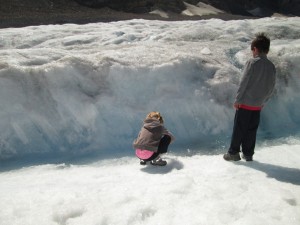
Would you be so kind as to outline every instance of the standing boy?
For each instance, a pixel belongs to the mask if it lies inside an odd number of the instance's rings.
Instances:
[[[242,157],[247,161],[252,161],[253,159],[255,145],[256,139],[256,135],[260,120],[260,112],[264,104],[270,97],[274,89],[276,77],[275,76],[276,72],[274,64],[268,60],[267,56],[270,46],[270,39],[262,33],[257,35],[251,44],[251,49],[253,57],[247,61],[243,72],[243,76],[239,86],[234,104],[236,111],[231,142],[229,150],[223,157],[226,161],[236,161],[241,160],[240,153],[240,145],[242,148]]]

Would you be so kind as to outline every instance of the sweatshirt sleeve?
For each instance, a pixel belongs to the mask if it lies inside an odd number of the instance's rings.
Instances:
[[[234,103],[237,104],[241,104],[241,100],[243,97],[246,91],[247,85],[249,81],[251,73],[252,67],[252,61],[250,60],[248,60],[243,71],[243,74],[242,79],[239,86],[237,93],[236,98]]]
[[[161,134],[166,135],[167,135],[171,137],[171,141],[172,143],[175,139],[174,135],[169,131],[165,128],[163,129],[163,133]]]

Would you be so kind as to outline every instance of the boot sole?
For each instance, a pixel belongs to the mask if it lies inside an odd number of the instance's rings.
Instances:
[[[164,164],[156,164],[151,162],[150,164],[154,166],[166,166],[167,164],[168,163]]]

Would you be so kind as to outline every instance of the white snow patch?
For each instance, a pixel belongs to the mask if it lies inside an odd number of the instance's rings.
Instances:
[[[185,9],[182,13],[183,15],[192,16],[201,16],[215,14],[224,13],[224,11],[218,9],[210,5],[200,2],[197,5],[197,6],[184,2],[184,3],[186,7],[186,11]]]
[[[266,147],[257,149],[253,162],[228,162],[223,160],[222,155],[196,155],[189,157],[178,156],[171,154],[164,156],[168,162],[167,167],[140,166],[137,158],[130,157],[99,161],[91,164],[81,165],[48,165],[34,166],[13,171],[0,173],[0,223],[4,225],[33,225],[37,224],[50,225],[93,225],[97,224],[134,225],[140,224],[147,225],[159,224],[170,225],[180,225],[185,224],[194,225],[203,224],[222,225],[227,224],[242,225],[265,224],[280,225],[284,224],[299,225],[300,219],[300,145],[287,144],[270,147]]]
[[[164,12],[166,11],[158,10],[159,9],[152,11],[151,10],[150,14],[155,14],[160,16],[164,18],[169,18],[168,13]]]

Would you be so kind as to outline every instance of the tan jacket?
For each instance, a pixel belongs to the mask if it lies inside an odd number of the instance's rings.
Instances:
[[[172,141],[175,139],[173,135],[169,132],[159,120],[154,118],[150,118],[152,119],[148,119],[144,120],[144,123],[139,133],[137,138],[135,139],[133,143],[133,147],[136,149],[140,149],[152,151],[156,152],[158,148],[161,138],[165,135],[166,135],[170,136]]]

